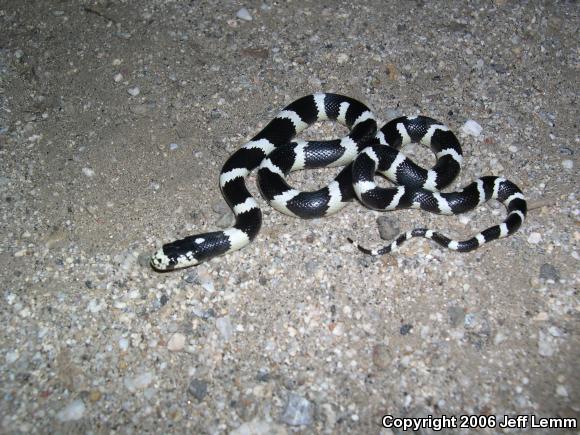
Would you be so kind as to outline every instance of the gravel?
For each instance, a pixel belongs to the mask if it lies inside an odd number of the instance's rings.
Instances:
[[[580,414],[578,299],[579,233],[577,99],[578,2],[427,1],[297,2],[86,2],[4,2],[0,9],[3,43],[0,52],[0,344],[0,433],[381,433],[381,416],[458,415],[576,417]],[[250,247],[190,269],[162,274],[149,269],[149,255],[166,242],[231,224],[232,216],[220,195],[219,170],[230,154],[260,131],[281,108],[300,96],[317,91],[340,92],[363,100],[384,121],[397,116],[423,114],[447,124],[460,137],[466,159],[453,191],[483,175],[503,175],[519,185],[531,202],[527,220],[518,233],[466,254],[453,253],[425,240],[408,241],[396,254],[375,258],[357,252],[346,237],[373,248],[412,228],[429,228],[464,238],[503,219],[505,209],[492,202],[460,217],[435,215],[414,209],[381,214],[354,203],[335,216],[318,220],[298,220],[273,211],[260,199],[254,173],[247,184],[263,209],[262,230]],[[312,190],[327,183],[339,169],[298,171],[288,178],[297,188]],[[310,128],[306,136],[323,140],[343,136],[346,130],[327,122]],[[424,146],[412,145],[402,150],[426,168],[435,158]],[[479,125],[461,132],[468,119]]]

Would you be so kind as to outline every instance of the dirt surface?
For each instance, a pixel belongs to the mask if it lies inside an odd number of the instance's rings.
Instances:
[[[455,1],[269,2],[205,1],[0,1],[0,349],[0,432],[5,433],[400,433],[400,429],[381,428],[382,416],[407,417],[449,416],[480,415],[467,423],[492,425],[478,433],[496,433],[506,414],[572,419],[545,421],[551,424],[576,423],[580,412],[579,368],[578,222],[578,6],[575,2]],[[425,114],[447,123],[461,138],[466,159],[455,189],[482,175],[503,175],[522,187],[533,208],[520,232],[465,255],[447,251],[425,240],[413,240],[397,254],[374,259],[356,252],[346,241],[347,235],[374,246],[380,244],[376,219],[384,215],[354,203],[336,216],[307,222],[281,215],[260,201],[266,217],[259,238],[247,248],[191,269],[161,275],[148,268],[148,256],[163,243],[185,235],[216,229],[231,219],[216,182],[226,157],[261,129],[286,104],[303,95],[319,91],[343,93],[363,100],[384,122],[398,114]],[[504,207],[491,203],[461,217],[441,217],[414,210],[388,213],[386,225],[401,231],[427,226],[461,238],[502,220]],[[319,170],[293,175],[290,180],[301,189],[324,185],[338,170]],[[309,132],[309,137],[339,137],[345,130],[324,124]],[[434,162],[430,152],[411,145],[405,152],[427,166]],[[484,128],[478,136],[461,133],[461,127],[471,118]],[[529,418],[522,426],[533,433],[555,433],[551,428],[532,428]]]

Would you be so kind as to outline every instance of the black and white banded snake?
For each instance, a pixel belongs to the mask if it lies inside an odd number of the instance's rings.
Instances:
[[[255,238],[261,227],[262,215],[257,203],[246,187],[245,178],[258,167],[258,183],[263,196],[273,208],[288,215],[307,219],[328,216],[340,210],[355,197],[367,207],[377,210],[391,210],[407,208],[418,208],[435,213],[450,215],[469,211],[491,199],[496,199],[507,207],[507,216],[501,224],[493,226],[464,241],[453,240],[433,230],[417,228],[402,234],[384,248],[369,250],[354,243],[361,251],[374,255],[382,255],[393,251],[411,237],[429,238],[444,247],[461,252],[471,251],[490,241],[508,236],[518,230],[525,218],[527,210],[526,200],[518,187],[507,179],[494,176],[481,177],[457,192],[439,192],[451,183],[459,173],[462,161],[462,151],[456,136],[444,125],[433,119],[424,116],[402,117],[392,120],[379,129],[373,113],[363,103],[344,95],[319,93],[303,97],[289,104],[254,137],[229,157],[220,173],[220,188],[236,219],[234,226],[224,230],[194,235],[166,244],[150,258],[153,269],[164,271],[196,265],[217,256],[243,248]],[[284,176],[294,170],[345,166],[328,186],[313,192],[301,192],[288,185]],[[295,136],[317,121],[332,120],[348,126],[350,133],[342,139],[326,141],[307,141],[293,140]],[[421,168],[397,150],[412,141],[431,147],[437,158],[435,166],[429,170]],[[393,188],[378,187],[374,180],[376,172],[397,184]]]

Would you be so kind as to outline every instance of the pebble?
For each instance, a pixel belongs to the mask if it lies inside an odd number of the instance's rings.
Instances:
[[[314,411],[312,403],[305,398],[295,393],[290,392],[284,409],[281,418],[283,422],[289,425],[294,426],[310,425],[313,421],[313,415]]]
[[[66,232],[61,228],[55,228],[48,236],[43,244],[49,249],[60,248],[64,246],[66,242]]]
[[[149,109],[147,105],[145,104],[137,104],[130,106],[130,110],[134,113],[140,115],[147,113],[147,112]]]
[[[464,325],[466,332],[466,336],[469,342],[479,349],[489,342],[491,337],[491,328],[489,320],[485,312],[475,312],[466,314],[464,321]]]
[[[533,244],[537,244],[541,242],[542,240],[542,236],[540,233],[536,232],[532,232],[528,237],[527,242]]]
[[[381,239],[390,241],[394,239],[402,232],[396,223],[397,221],[387,216],[379,216],[376,220],[377,225],[379,234]]]
[[[83,167],[82,169],[82,173],[86,176],[88,177],[92,177],[95,175],[95,171],[92,169],[87,167]]]
[[[213,293],[215,290],[215,286],[212,280],[202,280],[201,283],[202,288],[208,292],[209,293]]]
[[[407,335],[412,330],[413,326],[414,325],[408,324],[403,324],[400,328],[399,332],[400,332],[401,335]]]
[[[185,346],[186,339],[185,335],[184,335],[180,333],[174,333],[170,338],[167,344],[168,351],[169,350],[175,352],[182,351]]]
[[[102,394],[100,391],[96,390],[92,390],[89,394],[89,401],[93,402],[93,403],[98,401],[102,398]]]
[[[556,282],[560,280],[560,277],[558,269],[556,269],[553,265],[548,263],[545,263],[541,265],[540,270],[540,276],[539,274],[540,279],[547,280],[552,280]]]
[[[562,330],[555,326],[550,326],[548,329],[549,334],[555,337],[561,337],[563,334]]]
[[[240,426],[230,432],[229,431],[229,435],[285,435],[289,432],[282,426],[271,422],[254,419],[254,420],[241,424]]]
[[[548,320],[549,319],[549,315],[545,312],[540,312],[535,316],[534,316],[533,320],[543,322]]]
[[[200,282],[199,277],[197,271],[198,270],[193,268],[183,276],[183,280],[190,284],[199,284]]]
[[[557,350],[555,340],[550,335],[543,332],[544,331],[539,331],[538,340],[538,352],[541,356],[548,357],[552,357]]]
[[[391,363],[392,359],[391,352],[387,345],[383,344],[378,344],[373,346],[372,355],[372,359],[373,363],[377,368],[381,369],[385,369],[389,367]]]
[[[461,131],[466,134],[474,137],[478,137],[481,133],[483,129],[476,121],[472,120],[467,120],[461,128]]]
[[[139,87],[136,86],[128,88],[127,92],[132,96],[137,96],[140,94],[140,90]]]
[[[82,418],[84,414],[86,409],[85,405],[83,401],[78,399],[70,403],[61,410],[56,415],[57,420],[62,421],[60,422],[74,421],[78,420]]]
[[[208,385],[207,381],[200,379],[193,379],[190,383],[188,387],[188,393],[194,397],[199,401],[203,400],[207,394],[208,390]]]
[[[569,159],[566,159],[562,161],[562,165],[564,168],[565,169],[572,169],[574,165],[574,163],[573,161]]]
[[[153,372],[144,372],[134,376],[129,376],[125,377],[124,382],[125,387],[130,391],[133,392],[144,389],[150,385],[153,380]]]
[[[465,315],[465,311],[463,308],[455,306],[450,306],[447,311],[449,316],[449,318],[451,325],[455,327],[463,324],[464,323]]]
[[[536,113],[538,114],[538,115],[544,122],[553,127],[555,122],[556,116],[555,114],[551,112],[540,111]]]
[[[564,397],[568,397],[568,392],[565,386],[561,385],[557,385],[556,389],[556,393],[560,396]]]
[[[113,78],[114,82],[119,82],[123,79],[123,75],[121,73],[117,73]]]
[[[119,345],[120,350],[124,352],[129,348],[129,340],[126,338],[120,338],[118,343]]]
[[[231,337],[233,333],[233,328],[229,316],[225,316],[216,319],[216,327],[225,341],[228,341]]]
[[[150,254],[145,252],[140,252],[137,258],[137,263],[142,267],[149,268],[150,264],[150,258],[151,258]]]
[[[256,380],[260,381],[261,382],[268,382],[270,379],[270,373],[268,369],[264,367],[259,369],[256,375]]]
[[[240,8],[236,14],[236,17],[244,21],[252,21],[252,17],[249,12],[245,7]]]
[[[498,345],[505,341],[507,338],[507,336],[503,333],[500,331],[498,331],[495,336],[494,339],[494,345]]]
[[[309,76],[307,80],[308,84],[313,88],[314,88],[318,89],[322,87],[322,81],[318,78],[313,76]]]
[[[172,151],[177,150],[179,148],[179,144],[175,143],[170,143],[169,145],[169,149]]]
[[[16,349],[15,351],[11,351],[7,352],[5,356],[5,360],[7,364],[11,364],[18,360],[19,358],[19,353]]]
[[[211,275],[206,269],[202,268],[198,268],[197,271],[197,278],[195,282],[200,284],[208,293],[213,293],[215,290],[215,288]]]

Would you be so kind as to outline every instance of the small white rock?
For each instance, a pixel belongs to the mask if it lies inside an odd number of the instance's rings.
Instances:
[[[119,347],[123,352],[128,350],[129,344],[129,340],[126,338],[120,338],[118,343],[119,345]]]
[[[554,355],[557,350],[557,346],[554,340],[550,335],[546,334],[539,330],[538,343],[538,352],[541,356],[550,357]]]
[[[56,417],[60,422],[73,421],[78,420],[82,418],[85,412],[86,408],[83,401],[79,399],[77,399],[67,405],[67,406],[57,413]]]
[[[342,53],[340,54],[339,54],[337,58],[337,62],[340,64],[342,64],[348,61],[349,58],[347,54]]]
[[[117,73],[113,78],[114,81],[118,83],[119,82],[123,79],[123,75],[121,73]]]
[[[528,239],[528,243],[535,244],[537,244],[541,242],[542,241],[542,237],[540,233],[536,232],[532,232],[529,236]]]
[[[215,291],[215,287],[213,281],[209,280],[204,280],[201,282],[201,286],[209,293],[213,293]]]
[[[474,137],[478,137],[481,133],[483,129],[480,124],[473,120],[467,120],[461,128],[461,131],[466,134]]]
[[[88,306],[87,304],[87,310],[92,313],[94,314],[99,312],[100,311],[104,308],[104,304],[100,304],[96,299],[91,299],[89,302]]]
[[[5,358],[7,364],[11,364],[18,360],[19,356],[19,352],[16,350],[12,351],[10,351],[6,353]]]
[[[566,387],[562,385],[558,385],[556,389],[556,393],[560,396],[564,397],[568,397],[568,393]]]
[[[225,316],[216,319],[216,327],[225,341],[228,341],[231,337],[233,333],[233,329],[229,316]]]
[[[335,336],[342,336],[344,333],[344,324],[341,322],[337,322],[335,325],[335,326],[332,331],[332,334]]]
[[[183,334],[179,333],[174,333],[169,340],[167,346],[168,350],[175,352],[177,352],[183,350],[184,346],[185,346],[186,338]]]
[[[565,169],[572,169],[574,165],[574,162],[572,160],[568,159],[562,161],[562,165],[564,168]]]
[[[173,151],[179,148],[179,145],[176,143],[173,143],[169,144],[169,148],[172,152]]]
[[[236,17],[242,20],[247,21],[251,21],[252,19],[252,17],[249,12],[244,6],[243,8],[239,9],[237,13],[236,12]]]
[[[518,148],[516,146],[512,145],[508,147],[508,150],[513,153],[517,152],[518,150]]]
[[[85,176],[89,177],[93,177],[95,175],[95,171],[92,169],[87,167],[83,167],[85,168],[82,168],[82,172]]]
[[[121,65],[122,61],[122,60],[117,58],[113,60],[112,63],[113,66],[117,66]]]
[[[501,332],[497,332],[497,333],[494,338],[494,344],[497,345],[505,341],[508,338]]]
[[[258,416],[254,420],[244,423],[235,429],[230,432],[229,431],[229,435],[285,435],[288,433],[284,426],[271,422],[258,420]]]
[[[144,389],[150,385],[153,380],[153,374],[150,372],[145,372],[132,377],[131,376],[124,378],[124,384],[130,392],[134,392],[138,390]]]
[[[561,330],[558,327],[554,326],[550,326],[548,329],[549,334],[555,337],[561,337],[563,334]]]
[[[466,225],[470,223],[471,221],[471,220],[468,216],[464,215],[460,215],[459,220],[461,224]]]
[[[131,96],[136,96],[140,94],[140,90],[139,87],[135,86],[134,87],[130,87],[127,91]]]

